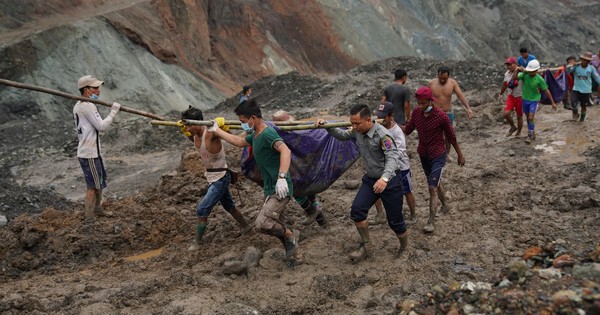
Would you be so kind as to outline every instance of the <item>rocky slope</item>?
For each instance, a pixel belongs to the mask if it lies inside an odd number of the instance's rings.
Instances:
[[[39,1],[3,2],[0,17],[0,77],[75,93],[74,82],[81,74],[92,73],[107,81],[103,98],[118,100],[129,106],[163,113],[175,109],[180,110],[190,104],[207,109],[238,92],[241,86],[268,75],[297,71],[302,74],[337,74],[363,63],[394,56],[418,56],[439,59],[478,60],[495,63],[516,52],[520,46],[526,46],[544,62],[561,62],[567,55],[596,49],[600,26],[597,13],[600,9],[600,1],[535,0],[526,2],[457,0],[453,1],[375,0],[338,1],[332,0],[289,1],[215,1],[143,0]],[[0,113],[3,120],[38,115],[53,120],[69,118],[71,103],[51,96],[0,87]]]

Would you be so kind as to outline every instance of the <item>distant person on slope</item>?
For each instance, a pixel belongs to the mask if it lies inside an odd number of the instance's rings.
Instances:
[[[592,78],[596,83],[600,83],[600,76],[596,69],[589,64],[592,60],[592,52],[586,52],[580,56],[581,65],[576,65],[573,59],[570,64],[574,66],[566,70],[569,73],[573,73],[574,77],[573,98],[577,100],[581,106],[581,113],[579,117],[578,107],[573,107],[573,120],[579,118],[579,122],[584,122],[587,112],[587,106],[591,105],[590,100],[592,89]],[[600,86],[598,86],[598,92],[600,95]]]
[[[534,60],[537,58],[533,55],[531,53],[530,55],[527,48],[523,47],[521,47],[519,53],[520,51],[520,55],[517,59],[517,66],[526,68],[530,61]]]
[[[93,223],[95,220],[95,215],[105,215],[101,205],[102,201],[102,190],[107,187],[106,180],[107,175],[101,155],[99,133],[107,129],[120,109],[121,105],[115,102],[112,105],[109,115],[103,120],[98,112],[94,103],[82,101],[78,101],[73,109],[73,114],[79,141],[78,145],[77,154],[85,179],[87,187],[85,199],[84,223]],[[100,87],[104,82],[97,79],[89,74],[80,78],[77,83],[78,89],[83,97],[94,99],[98,99],[100,95]]]
[[[245,101],[249,100],[250,96],[252,93],[252,87],[248,85],[245,85],[242,90],[242,94],[239,100],[239,102],[240,104]]]
[[[455,79],[449,78],[450,74],[450,68],[443,66],[438,69],[438,78],[431,80],[428,84],[434,96],[437,100],[436,103],[442,111],[444,111],[449,117],[451,125],[454,126],[455,115],[452,106],[452,95],[455,93],[465,109],[469,120],[473,118],[473,113],[466,98]],[[445,145],[447,157],[449,158],[451,143],[448,138]]]
[[[220,138],[213,132],[208,131],[205,126],[190,125],[185,127],[189,140],[193,142],[196,149],[197,149],[206,169],[205,177],[209,184],[208,188],[206,193],[197,206],[196,213],[198,219],[194,241],[188,250],[198,250],[203,236],[206,230],[208,223],[208,217],[218,202],[240,225],[242,235],[248,232],[253,228],[248,223],[246,219],[236,206],[231,194],[229,187],[232,178],[232,174],[228,169],[225,152]],[[181,119],[200,120],[204,120],[202,111],[191,106],[189,109],[181,113]]]
[[[540,90],[545,92],[552,105],[553,110],[557,109],[556,105],[545,81],[537,72],[540,68],[539,60],[531,60],[528,64],[526,68],[519,66],[513,75],[513,79],[518,80],[522,87],[522,99],[523,113],[527,116],[528,133],[528,137],[525,141],[525,143],[529,144],[536,138],[535,133],[535,126],[534,122],[535,114],[538,109],[538,104],[541,98]]]
[[[388,86],[384,89],[382,98],[381,99],[381,103],[386,102],[391,102],[394,106],[394,119],[397,124],[401,125],[405,125],[406,121],[410,120],[411,111],[410,100],[410,89],[405,85],[408,79],[407,73],[404,69],[399,69],[394,72],[395,79],[394,83]]]
[[[359,249],[350,254],[350,259],[355,260],[366,259],[372,255],[372,248],[367,217],[369,209],[373,206],[378,199],[382,199],[387,215],[388,225],[399,239],[400,245],[397,255],[401,255],[407,247],[408,237],[407,227],[402,212],[403,199],[402,188],[402,180],[399,170],[399,153],[392,136],[386,128],[378,123],[372,121],[369,106],[362,104],[356,104],[350,110],[350,120],[352,127],[351,131],[338,128],[327,129],[328,133],[336,139],[344,141],[356,141],[361,156],[364,162],[366,174],[362,178],[362,182],[351,206],[350,215],[361,238]],[[318,119],[316,125],[322,125],[326,121],[322,119]]]
[[[308,225],[316,221],[318,225],[324,228],[327,227],[327,221],[320,203],[318,200],[316,195],[309,195],[295,198],[296,202],[300,205],[305,212],[306,216],[305,220],[303,222],[304,225]],[[296,119],[287,112],[283,110],[280,110],[275,112],[272,116],[272,121],[277,122],[277,121],[284,122],[293,121]]]
[[[215,123],[208,129],[224,140],[238,147],[252,146],[254,158],[259,168],[263,181],[263,189],[265,200],[255,222],[255,226],[261,233],[273,236],[281,241],[285,250],[285,255],[291,266],[295,265],[298,258],[297,252],[299,232],[288,227],[282,217],[285,210],[293,194],[293,186],[289,172],[291,160],[291,151],[274,129],[266,124],[263,120],[261,110],[254,98],[241,103],[235,110],[241,123],[242,128],[248,135],[243,138],[227,133],[218,127],[223,127],[224,121]]]
[[[519,82],[513,79],[513,75],[517,68],[515,57],[509,57],[505,63],[507,70],[504,75],[504,79],[501,90],[498,96],[498,100],[508,88],[510,91],[506,101],[506,105],[504,109],[504,116],[506,120],[510,125],[510,128],[506,136],[509,137],[516,131],[515,138],[520,136],[523,124],[522,97],[521,85],[519,85]],[[512,117],[512,112],[515,111],[517,116],[517,123],[516,127]]]
[[[410,214],[406,220],[406,223],[411,224],[417,224],[415,197],[412,191],[412,184],[409,157],[406,150],[406,141],[404,133],[394,119],[394,112],[395,108],[393,104],[389,102],[384,102],[377,106],[375,113],[378,119],[383,119],[382,125],[387,128],[393,138],[399,152],[399,176],[401,176],[402,186],[402,192],[405,198],[409,208]],[[375,204],[378,214],[374,224],[382,224],[386,222],[385,214],[381,200],[379,198]]]
[[[432,233],[435,229],[435,218],[439,199],[442,205],[440,211],[441,214],[447,213],[451,208],[447,201],[445,193],[441,181],[447,155],[445,148],[445,143],[450,142],[456,151],[459,166],[464,166],[465,160],[449,118],[442,110],[432,104],[437,101],[429,87],[422,87],[417,90],[415,95],[419,105],[413,110],[412,118],[403,130],[406,135],[410,135],[416,128],[419,137],[417,151],[420,157],[422,167],[428,182],[430,202],[429,203],[429,218],[427,223],[422,230],[427,233]]]

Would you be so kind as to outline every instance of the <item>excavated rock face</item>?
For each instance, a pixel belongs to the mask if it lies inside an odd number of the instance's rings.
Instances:
[[[596,51],[594,39],[600,36],[600,21],[595,14],[600,8],[600,1],[533,0],[526,2],[459,0],[362,0],[252,1],[230,0],[216,1],[150,0],[51,0],[45,1],[23,0],[4,4],[0,15],[0,77],[52,88],[77,94],[75,82],[82,75],[93,74],[107,82],[103,92],[103,99],[120,101],[124,105],[160,113],[185,109],[189,104],[208,109],[239,91],[241,86],[270,75],[296,71],[301,74],[340,74],[360,64],[391,57],[416,56],[442,60],[478,60],[500,65],[506,56],[517,54],[519,47],[524,46],[544,62],[562,62],[566,56],[586,50]],[[63,119],[70,117],[70,103],[52,96],[0,86],[0,114],[16,117],[13,106],[26,100],[38,106],[42,118]]]

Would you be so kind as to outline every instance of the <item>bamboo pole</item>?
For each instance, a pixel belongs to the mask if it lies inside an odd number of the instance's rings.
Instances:
[[[277,127],[281,130],[286,131],[310,130],[313,129],[326,129],[344,127],[349,127],[352,125],[351,122],[337,122],[327,123],[317,126],[314,122],[310,125],[306,125],[286,126]],[[376,119],[378,120],[374,120],[374,122],[382,123],[383,119]]]
[[[112,107],[112,102],[100,101],[102,100],[87,98],[43,87],[21,83],[4,79],[0,79],[0,84],[23,89],[27,89],[59,96],[75,100],[90,102],[108,107]],[[162,116],[148,112],[126,107],[121,105],[120,111],[122,111],[162,121],[166,120],[166,118]]]
[[[343,127],[350,127],[352,122],[331,122],[316,126],[314,122],[304,121],[305,124],[301,125],[276,126],[281,130],[286,131],[308,130],[315,129],[325,129]],[[209,120],[207,121],[193,120],[183,120],[184,124],[189,125],[212,126],[214,121]],[[180,122],[172,121],[158,121],[154,120],[150,122],[153,125],[172,126],[177,127],[181,127]],[[241,130],[242,129],[240,125],[228,125],[226,120],[226,126],[229,126],[229,129]],[[377,119],[373,121],[380,123],[384,120],[382,119]]]
[[[206,126],[208,127],[213,125],[213,121],[209,121],[187,120],[183,120],[184,124],[189,125],[195,125]],[[175,121],[162,121],[154,120],[150,122],[153,125],[165,126],[182,127]],[[231,129],[240,130],[242,129],[240,125],[228,125],[230,130]]]

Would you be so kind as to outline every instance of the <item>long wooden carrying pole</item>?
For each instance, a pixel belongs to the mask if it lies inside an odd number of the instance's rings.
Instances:
[[[59,96],[75,100],[90,102],[104,106],[111,107],[113,103],[95,99],[91,99],[47,88],[22,83],[8,80],[4,79],[0,79],[0,84],[1,84],[18,88],[27,89]],[[166,120],[166,118],[162,116],[148,112],[126,107],[121,106],[120,111],[128,112],[134,114],[162,121]]]

